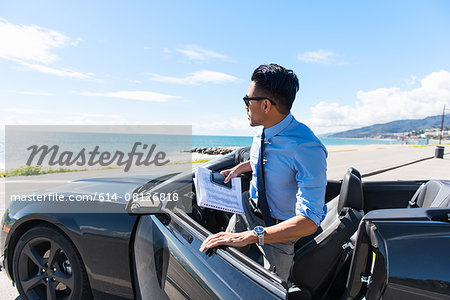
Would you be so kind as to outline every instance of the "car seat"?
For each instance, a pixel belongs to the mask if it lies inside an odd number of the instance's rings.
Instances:
[[[323,221],[314,234],[300,238],[296,243],[294,247],[295,251],[299,249],[318,235],[332,225],[336,218],[340,196],[339,195],[333,199],[326,204],[327,208],[327,213]],[[351,167],[346,171],[354,174],[361,181],[361,176],[360,172],[356,169]],[[342,182],[341,187],[342,189]]]
[[[414,195],[409,203],[408,207],[448,207],[450,203],[450,181],[444,180],[429,180],[426,184],[422,184],[418,189]]]
[[[349,169],[344,176],[340,193],[335,202],[333,207],[328,212],[325,224],[321,224],[321,232],[308,242],[300,247],[296,252],[291,270],[291,278],[297,289],[294,293],[290,293],[289,298],[302,299],[320,299],[327,290],[333,279],[334,275],[340,267],[340,262],[346,247],[348,247],[350,238],[356,231],[363,215],[363,197],[362,184],[354,169]]]

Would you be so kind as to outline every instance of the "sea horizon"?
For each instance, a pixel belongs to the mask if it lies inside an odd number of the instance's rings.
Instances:
[[[192,142],[189,150],[200,147],[248,147],[252,145],[253,136],[232,136],[210,135],[192,135]],[[75,139],[73,133],[58,133],[59,138],[47,140],[48,145],[58,144],[63,147],[73,148],[85,143],[92,146],[99,140],[107,140],[106,135],[111,135],[106,133],[96,133],[90,134],[90,138],[86,140],[86,133],[75,134]],[[318,136],[325,146],[344,145],[367,145],[400,144],[405,142],[401,140],[364,138],[331,138]],[[107,142],[102,143],[102,147],[111,148],[111,150],[115,149],[119,146],[125,150],[129,142],[134,141],[133,138],[141,137],[141,135],[137,135],[117,134],[118,140],[112,140],[111,143]],[[161,143],[167,145],[173,144],[173,151],[180,151],[180,146],[177,147],[178,141],[171,139],[167,140],[168,137],[154,138],[159,135],[153,135],[153,139],[156,144]],[[0,169],[5,169],[5,146],[4,141],[0,140]],[[424,145],[425,141],[415,140],[407,142],[411,145]],[[76,143],[70,143],[64,136],[70,134],[72,140]],[[189,143],[186,139],[183,148],[189,147]],[[11,166],[11,159],[8,164]],[[14,167],[18,167],[13,162]],[[10,153],[10,159],[12,158]]]

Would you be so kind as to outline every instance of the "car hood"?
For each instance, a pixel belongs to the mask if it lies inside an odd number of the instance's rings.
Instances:
[[[65,184],[42,191],[40,194],[53,193],[57,193],[66,195],[75,194],[94,195],[102,193],[109,193],[111,194],[116,193],[122,195],[133,192],[137,188],[145,184],[153,181],[165,175],[162,174],[158,174],[156,175],[150,175],[138,177],[137,176],[125,177],[105,177],[84,179],[72,181]]]
[[[120,175],[116,176],[100,177],[76,180],[54,187],[34,193],[27,199],[23,201],[15,201],[11,202],[9,212],[20,212],[20,215],[34,213],[89,213],[93,212],[110,213],[124,213],[126,204],[132,199],[138,188],[143,187],[146,189],[153,187],[176,175],[178,173],[164,174],[159,173],[157,174],[144,174],[134,175],[126,174],[127,176]]]

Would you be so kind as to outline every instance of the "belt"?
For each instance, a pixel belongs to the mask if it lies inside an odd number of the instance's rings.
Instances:
[[[261,212],[259,208],[257,208],[256,204],[251,197],[250,199],[249,197],[251,208],[252,211],[255,216],[261,219],[263,219],[262,213]],[[284,221],[284,220],[273,218],[272,219],[273,221],[275,225],[276,225]]]

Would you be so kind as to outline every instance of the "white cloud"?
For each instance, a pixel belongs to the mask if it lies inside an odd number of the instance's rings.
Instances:
[[[324,64],[329,63],[331,62],[331,58],[335,56],[336,55],[332,52],[334,51],[324,50],[320,50],[316,51],[313,51],[302,53],[298,55],[297,59],[304,62],[313,63],[320,63]]]
[[[243,135],[248,136],[252,136],[256,133],[254,127],[250,127],[248,120],[245,118],[240,119],[234,118],[232,119],[226,119],[222,121],[207,122],[197,123],[191,123],[193,127],[193,134],[210,135],[230,135],[241,136]]]
[[[202,48],[196,45],[189,45],[183,48],[176,49],[177,52],[181,53],[186,56],[189,60],[200,62],[204,62],[209,60],[212,59],[219,59],[224,60],[228,59],[228,57],[214,51]]]
[[[91,78],[95,74],[91,73],[86,73],[75,71],[68,69],[62,69],[54,68],[39,64],[29,63],[22,61],[16,61],[19,63],[33,70],[43,73],[59,76],[67,77],[82,78],[87,79]]]
[[[71,42],[71,44],[72,46],[77,47],[79,44],[80,43],[85,41],[81,38],[77,38],[75,39]]]
[[[78,94],[85,96],[108,97],[125,99],[132,100],[146,101],[155,102],[165,102],[171,99],[180,97],[175,96],[164,94],[154,92],[142,91],[122,91],[106,93],[99,93],[86,91]]]
[[[113,114],[78,113],[64,113],[64,114],[36,109],[11,108],[0,111],[0,125],[33,125],[37,124],[42,125],[42,124],[49,125],[124,125],[129,123],[126,119],[119,115]]]
[[[119,115],[111,114],[106,114],[84,113],[80,113],[76,114],[69,114],[62,124],[66,125],[70,124],[97,125],[125,125],[128,123],[126,119]]]
[[[33,70],[44,73],[60,76],[80,78],[90,78],[93,74],[79,72],[68,69],[51,67],[47,66],[56,62],[60,58],[52,51],[70,45],[75,47],[84,40],[80,38],[72,39],[57,31],[49,29],[42,28],[36,25],[16,25],[9,22],[4,19],[0,18],[0,39],[1,43],[0,52],[0,58],[14,61]]]
[[[21,108],[18,107],[14,108],[7,108],[0,111],[0,125],[16,125],[47,124],[54,123],[61,115],[56,114],[51,112],[39,109]]]
[[[26,115],[36,115],[49,114],[53,114],[53,113],[48,111],[42,110],[33,109],[25,108],[7,108],[3,110],[9,114],[9,115],[13,114]]]
[[[143,83],[141,82],[143,81],[132,79],[127,80],[132,83],[139,84]]]
[[[45,92],[28,91],[11,91],[11,92],[24,95],[39,96],[51,96],[55,95],[53,93]]]
[[[57,56],[50,51],[54,48],[64,47],[70,40],[68,37],[56,31],[45,29],[35,25],[28,26],[22,25],[15,25],[3,19],[0,19],[0,40],[2,41],[2,45],[0,48],[0,58],[16,60],[15,59],[34,61],[42,63],[50,63],[57,60]]]
[[[147,74],[150,76],[150,80],[158,82],[167,83],[181,84],[190,85],[194,85],[202,83],[217,83],[234,82],[238,80],[238,78],[234,76],[219,72],[212,71],[206,70],[201,70],[193,73],[189,73],[184,77],[178,77],[164,76],[156,74],[151,73]]]
[[[424,118],[428,116],[437,115],[441,113],[444,104],[450,105],[450,72],[444,70],[430,74],[420,81],[420,87],[409,90],[403,90],[399,88],[380,88],[370,91],[358,91],[356,95],[358,99],[353,105],[342,105],[336,101],[322,101],[311,108],[312,116],[306,123],[310,125],[319,133],[329,132],[333,132],[397,120],[406,119]]]
[[[405,80],[405,83],[408,85],[414,85],[416,84],[418,80],[417,76],[413,75],[411,77]]]
[[[15,107],[0,110],[0,135],[2,131],[1,126],[6,125],[32,125],[36,124],[55,125],[144,125],[191,125],[193,130],[193,134],[212,135],[220,135],[251,136],[255,134],[256,130],[254,127],[250,127],[245,113],[240,117],[227,118],[218,114],[216,120],[212,122],[204,121],[195,121],[197,122],[170,120],[162,122],[149,120],[144,123],[134,120],[130,120],[120,115],[116,114],[82,113],[73,113],[67,112],[63,114],[59,112],[52,112],[38,109],[22,108]]]

